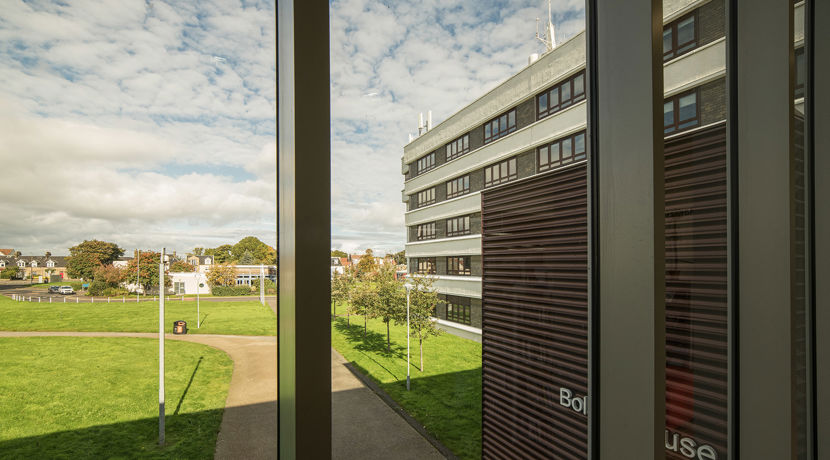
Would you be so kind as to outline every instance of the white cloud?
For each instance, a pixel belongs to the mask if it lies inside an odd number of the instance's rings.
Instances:
[[[222,1],[189,3],[153,0],[112,0],[108,2],[78,1],[67,3],[5,1],[0,17],[0,195],[4,197],[0,210],[0,245],[37,253],[48,250],[59,255],[82,239],[101,238],[129,247],[173,247],[183,250],[232,242],[251,233],[275,244],[275,116],[276,104],[275,21],[272,1],[241,5]],[[212,56],[225,57],[218,63]]]
[[[400,202],[403,177],[400,173],[400,158],[409,133],[417,133],[417,113],[432,110],[435,125],[511,76],[527,64],[527,55],[540,51],[540,44],[535,38],[537,16],[545,17],[547,10],[542,1],[528,0],[509,2],[454,0],[386,3],[372,0],[333,0],[331,8],[332,186],[332,247],[347,250],[362,250],[368,247],[383,251],[399,251],[405,244],[404,205]],[[553,1],[554,20],[560,42],[584,29],[584,2],[573,0]],[[365,95],[371,91],[379,93],[371,98]]]

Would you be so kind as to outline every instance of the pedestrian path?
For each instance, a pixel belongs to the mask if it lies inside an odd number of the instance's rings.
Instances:
[[[276,337],[213,335],[204,334],[184,335],[165,334],[165,338],[198,343],[214,347],[228,353],[234,364],[232,376],[215,452],[215,459],[277,459],[277,399],[276,364]],[[67,336],[76,337],[127,337],[158,338],[158,334],[149,333],[83,332],[0,332],[0,337]]]
[[[346,367],[347,361],[333,348],[331,352],[332,390],[332,460],[349,460],[353,459],[372,460],[378,459],[415,460],[444,459],[443,455],[408,423],[368,388]]]

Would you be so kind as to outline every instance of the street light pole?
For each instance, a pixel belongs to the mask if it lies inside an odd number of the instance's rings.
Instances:
[[[407,391],[410,391],[410,287],[406,285],[407,305],[407,381],[406,383]]]
[[[262,305],[265,305],[264,290],[264,265],[260,264],[260,300]]]
[[[165,304],[164,289],[164,260],[165,248],[163,248],[160,259],[159,270],[159,363],[159,445],[164,445],[165,439],[165,408],[164,363],[164,308]]]
[[[140,249],[137,249],[138,256],[137,267],[137,290],[136,288],[137,296],[137,301],[140,301],[140,293],[139,289],[141,288],[140,279],[140,256],[141,254]]]

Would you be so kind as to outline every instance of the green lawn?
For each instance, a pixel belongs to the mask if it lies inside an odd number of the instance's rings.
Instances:
[[[0,299],[0,330],[19,331],[152,332],[158,332],[158,302],[147,302],[77,303],[72,302],[62,303],[63,298],[55,298],[51,304],[47,302],[16,302],[2,295]],[[188,333],[247,335],[276,335],[276,318],[270,307],[261,305],[258,301],[226,302],[212,302],[205,301],[200,303],[201,327],[196,329],[196,301],[171,300],[165,303],[165,326],[171,333],[173,320],[183,320],[188,322]]]
[[[33,338],[0,338],[0,370],[0,458],[193,458],[212,459],[233,366],[231,359],[223,352],[200,344],[172,341],[166,342],[166,447],[158,448],[158,356],[157,341],[152,339],[116,338],[37,337]]]
[[[419,356],[417,339],[411,341],[411,392],[406,392],[406,327],[391,326],[392,353],[386,351],[386,326],[379,320],[370,320],[368,336],[363,340],[363,317],[352,316],[352,325],[347,327],[345,317],[332,322],[332,344],[343,356],[371,378],[434,436],[461,458],[480,458],[481,448],[481,344],[446,333],[436,337],[431,337],[424,342],[425,369],[423,373],[418,370]]]

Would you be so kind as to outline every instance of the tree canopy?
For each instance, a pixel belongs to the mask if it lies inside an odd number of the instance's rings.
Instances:
[[[70,277],[88,280],[93,278],[95,269],[100,265],[109,265],[124,254],[124,250],[114,243],[107,242],[96,240],[85,240],[84,242],[69,248],[70,255],[67,260],[67,271]]]
[[[191,264],[180,260],[176,260],[170,264],[169,271],[174,273],[185,272],[194,272],[196,268]]]
[[[160,274],[159,275],[160,253],[147,251],[139,251],[140,257],[136,257],[131,260],[125,270],[125,280],[127,283],[141,286],[145,292],[149,291],[152,287],[158,287]],[[170,285],[170,279],[165,272],[165,287]]]
[[[341,250],[331,250],[331,257],[348,257],[348,254],[345,252]]]
[[[236,283],[237,270],[235,265],[231,264],[214,264],[207,273],[207,279],[208,283],[211,287],[218,286],[234,286]]]
[[[357,264],[357,275],[362,278],[368,276],[377,271],[377,263],[374,258],[373,251],[367,248],[363,256],[362,256]]]

